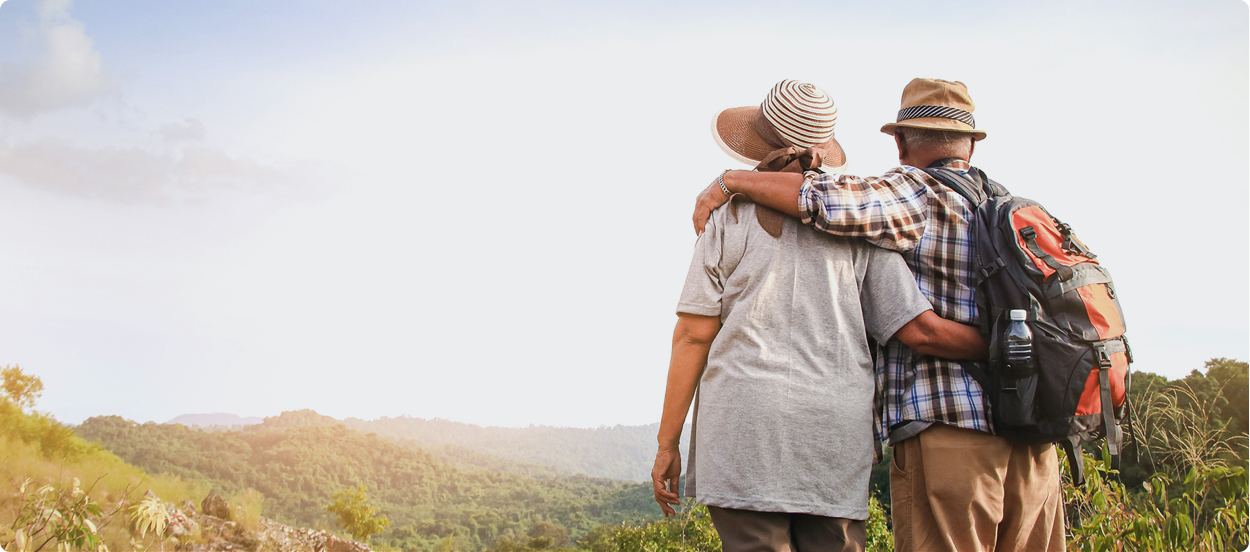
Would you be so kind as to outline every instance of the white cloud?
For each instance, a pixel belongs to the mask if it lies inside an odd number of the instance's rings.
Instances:
[[[202,122],[193,118],[188,118],[182,123],[173,123],[162,126],[158,133],[167,141],[173,143],[181,141],[203,141],[206,136],[206,131]]]
[[[101,96],[118,93],[118,81],[103,69],[101,54],[93,48],[92,39],[86,34],[83,24],[68,15],[72,0],[38,0],[35,5],[39,20],[32,39],[38,42],[33,60],[0,64],[0,111],[26,120],[38,114],[71,107],[85,107]]]
[[[34,188],[121,202],[206,199],[216,191],[290,191],[295,189],[295,177],[287,171],[265,165],[244,157],[233,157],[216,147],[189,145],[181,148],[155,149],[110,146],[97,148],[82,147],[56,139],[45,139],[36,142],[13,145],[0,140],[0,173]]]

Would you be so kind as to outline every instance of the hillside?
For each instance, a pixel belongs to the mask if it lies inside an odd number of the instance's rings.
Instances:
[[[264,514],[282,523],[314,527],[331,527],[330,514],[324,510],[332,494],[349,486],[366,485],[370,500],[391,520],[391,527],[372,541],[400,548],[430,548],[442,538],[454,536],[464,539],[467,548],[479,550],[491,545],[501,536],[523,535],[539,522],[547,521],[565,527],[576,538],[602,523],[617,524],[625,520],[655,517],[657,512],[649,485],[575,475],[517,474],[516,466],[500,460],[508,469],[496,471],[449,461],[447,452],[443,457],[375,435],[367,435],[309,411],[272,418],[242,431],[208,432],[179,425],[139,424],[113,416],[91,418],[75,429],[85,439],[97,442],[126,461],[152,473],[171,474],[188,481],[203,481],[227,495],[252,487],[264,495]],[[471,456],[480,464],[486,461],[478,452],[443,448]]]
[[[160,549],[165,542],[153,532],[143,535],[131,530],[129,505],[139,504],[149,493],[171,503],[197,502],[208,493],[208,484],[186,481],[167,474],[153,476],[119,458],[98,445],[85,441],[71,429],[44,413],[34,412],[33,406],[43,387],[37,378],[26,379],[19,369],[5,367],[0,388],[0,550],[95,549],[97,543],[114,550]],[[19,532],[29,539],[27,548],[17,544]],[[206,529],[200,533],[202,541],[212,539],[212,531]],[[202,549],[220,549],[205,545]]]
[[[430,420],[406,417],[384,418],[373,420],[347,419],[342,421],[346,427],[395,439],[410,439],[427,444],[454,445],[513,460],[544,464],[565,472],[635,481],[650,481],[650,473],[655,459],[658,425],[601,427],[593,429],[534,426],[519,428],[485,427],[439,419]],[[688,443],[689,430],[683,433],[683,451]]]

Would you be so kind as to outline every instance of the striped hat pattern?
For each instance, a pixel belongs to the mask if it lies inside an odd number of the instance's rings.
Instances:
[[[800,150],[817,149],[824,151],[820,160],[825,173],[839,173],[847,169],[845,153],[833,135],[837,117],[837,109],[832,99],[824,90],[812,84],[794,80],[784,80],[773,86],[761,105],[723,109],[714,116],[712,122],[712,134],[718,146],[733,159],[755,167],[775,151],[793,147]]]
[[[985,130],[977,130],[973,113],[975,106],[965,85],[961,82],[936,79],[918,78],[912,80],[903,90],[900,109],[895,122],[884,125],[881,129],[882,133],[893,134],[900,128],[930,129],[971,135],[974,140],[983,140],[986,136]]]
[[[828,142],[833,136],[837,117],[837,108],[832,98],[820,88],[812,84],[791,80],[783,80],[774,86],[761,106],[764,117],[769,121],[780,136],[791,145],[804,148],[814,147]]]

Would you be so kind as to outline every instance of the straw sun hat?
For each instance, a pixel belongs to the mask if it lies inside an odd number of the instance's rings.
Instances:
[[[791,147],[800,149],[815,148],[825,150],[822,159],[823,171],[831,173],[843,172],[846,167],[846,157],[840,145],[833,136],[838,112],[832,98],[817,86],[793,80],[783,80],[774,86],[761,105],[726,109],[718,113],[712,121],[712,131],[718,146],[736,160],[752,165],[758,164],[775,150]]]
[[[986,131],[975,130],[975,122],[972,113],[975,108],[965,85],[957,81],[953,82],[935,79],[924,79],[918,78],[912,80],[905,88],[902,95],[901,106],[896,122],[884,125],[881,129],[882,133],[893,134],[901,127],[950,131],[971,134],[974,140],[978,141],[986,138]]]

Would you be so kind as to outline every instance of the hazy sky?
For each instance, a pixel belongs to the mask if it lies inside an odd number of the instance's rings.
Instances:
[[[973,162],[1018,195],[1036,199],[1076,229],[1115,276],[1139,370],[1180,378],[1212,357],[1250,358],[1249,8],[1239,0],[1095,2],[692,2],[528,2],[8,0],[0,9],[0,364],[19,364],[46,384],[40,407],[69,423],[108,413],[146,422],[202,411],[264,416],[307,407],[335,417],[436,416],[478,424],[591,426],[658,422],[677,298],[695,238],[689,220],[695,194],[733,161],[716,148],[707,129],[721,108],[758,104],[772,85],[785,77],[811,81],[828,90],[839,106],[838,134],[856,174],[878,174],[898,164],[892,140],[877,129],[894,118],[903,86],[915,76],[967,82],[988,139],[979,143]]]

